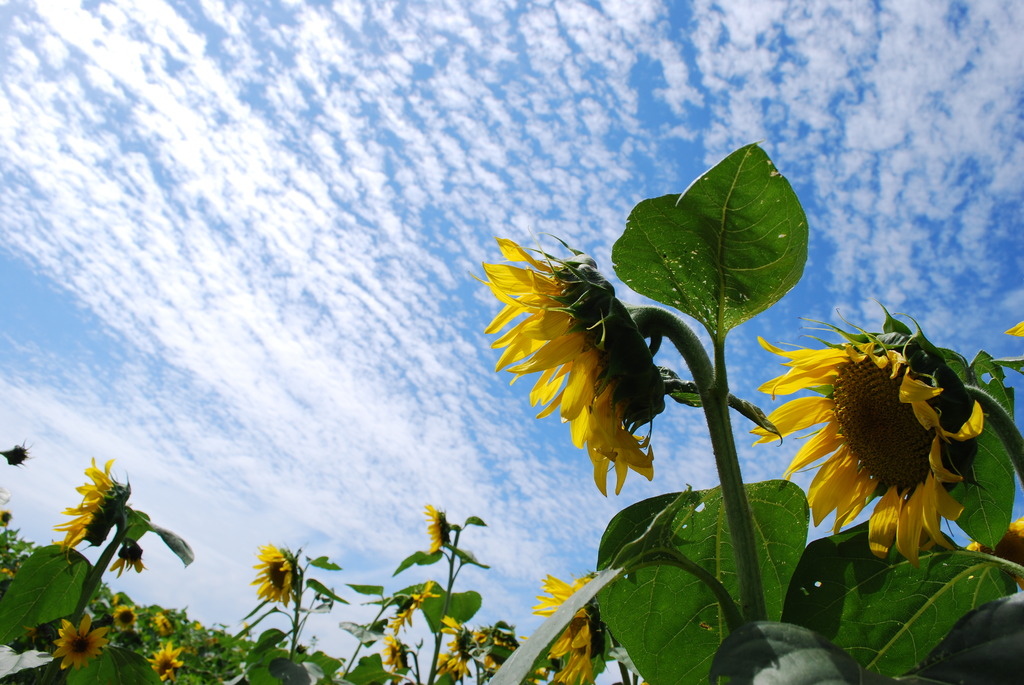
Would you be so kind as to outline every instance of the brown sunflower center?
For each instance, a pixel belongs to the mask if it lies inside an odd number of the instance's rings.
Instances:
[[[268,569],[268,576],[271,583],[275,588],[280,589],[284,588],[290,572],[290,565],[286,562],[271,562]]]
[[[904,369],[894,378],[890,378],[891,368],[879,369],[869,358],[858,362],[850,362],[841,367],[833,385],[834,391],[835,413],[844,441],[866,470],[885,486],[895,486],[902,490],[924,482],[930,470],[929,454],[934,435],[919,423],[910,404],[899,401],[899,389]]]

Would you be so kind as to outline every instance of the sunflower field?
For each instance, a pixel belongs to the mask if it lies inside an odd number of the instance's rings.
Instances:
[[[312,558],[283,545],[268,544],[255,551],[254,608],[235,629],[201,626],[181,610],[138,605],[107,587],[104,576],[145,571],[142,544],[161,540],[188,566],[194,555],[187,542],[133,506],[130,487],[93,461],[53,545],[35,546],[8,526],[0,534],[0,682],[41,683],[419,684],[518,683],[673,685],[692,683],[1016,683],[1024,663],[1024,519],[1013,521],[1014,502],[1024,477],[1024,440],[1014,421],[1014,397],[1005,375],[1022,371],[1024,357],[996,359],[982,350],[968,355],[933,344],[913,319],[880,308],[878,326],[821,324],[810,347],[760,340],[782,367],[759,388],[770,411],[730,393],[725,355],[727,333],[777,303],[801,278],[807,257],[808,223],[794,191],[758,145],[738,149],[679,193],[645,200],[634,207],[612,252],[614,273],[630,289],[658,304],[625,304],[591,257],[563,243],[560,256],[498,238],[502,262],[483,264],[482,282],[502,306],[485,329],[499,355],[495,370],[533,379],[529,402],[569,426],[569,438],[591,459],[596,489],[618,493],[627,478],[655,476],[651,424],[669,408],[703,412],[720,481],[715,488],[661,494],[624,508],[607,524],[592,574],[573,579],[545,578],[533,612],[546,620],[525,640],[510,623],[474,624],[482,597],[456,584],[464,566],[486,567],[465,544],[482,520],[449,521],[443,510],[427,505],[425,549],[412,552],[395,571],[434,566],[436,578],[399,589],[332,582],[341,568],[326,557]],[[351,655],[327,655],[302,638],[308,619],[357,601],[374,609],[372,621],[340,623],[359,645]],[[790,465],[778,480],[744,483],[737,455],[734,422],[757,444],[796,443]],[[682,358],[685,369],[657,364],[663,346]],[[26,462],[26,449],[18,446],[3,454],[14,466]],[[831,535],[808,541],[811,523],[831,526]],[[815,474],[806,491],[788,479],[805,470]],[[420,618],[428,638],[410,639],[410,626]],[[87,545],[101,550],[93,563],[78,550]],[[1024,337],[1024,322],[1005,332]],[[263,626],[271,615],[284,629]]]

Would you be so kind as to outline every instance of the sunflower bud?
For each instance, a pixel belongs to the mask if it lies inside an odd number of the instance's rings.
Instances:
[[[15,445],[12,449],[5,451],[0,451],[6,459],[9,465],[14,466],[18,466],[24,463],[29,457],[28,451],[24,445]]]

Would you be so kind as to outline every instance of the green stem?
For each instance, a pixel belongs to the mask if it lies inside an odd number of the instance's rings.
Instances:
[[[985,390],[977,386],[966,384],[966,388],[971,396],[980,403],[985,416],[985,421],[987,425],[992,427],[1004,446],[1023,487],[1024,485],[1024,440],[1012,417],[1000,403]]]
[[[709,431],[717,467],[738,576],[740,601],[743,616],[747,621],[766,620],[767,614],[751,511],[744,487],[733,436],[729,411],[729,395],[724,355],[724,340],[714,340],[715,363],[714,367],[695,332],[679,318],[666,310],[651,306],[629,307],[630,313],[643,336],[662,335],[670,340],[683,357],[698,388]]]
[[[346,665],[345,671],[342,675],[342,680],[352,669],[356,658],[364,645],[361,639],[357,637],[357,645],[352,655]],[[375,618],[370,622],[369,626],[374,626],[380,619],[389,605],[384,605],[381,608]],[[381,595],[382,599],[383,601],[383,595]]]
[[[449,560],[449,570],[447,586],[445,590],[445,596],[440,619],[443,626],[443,620],[447,615],[450,604],[451,592],[454,585],[455,578],[458,572],[455,568],[456,553],[452,550],[457,547],[461,531],[456,526],[454,529],[455,536],[450,549],[446,549]],[[433,685],[436,676],[437,664],[443,635],[440,624],[435,635],[435,645],[428,678],[426,685]]]

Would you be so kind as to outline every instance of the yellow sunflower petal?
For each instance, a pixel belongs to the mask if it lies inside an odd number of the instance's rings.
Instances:
[[[909,498],[902,503],[896,534],[896,545],[900,553],[915,567],[919,566],[919,554],[924,515],[924,496],[925,484],[913,488]]]
[[[874,555],[883,559],[887,556],[897,530],[902,500],[896,487],[890,487],[877,504],[869,520],[869,546]]]
[[[819,525],[824,518],[837,509],[844,495],[854,486],[858,476],[857,460],[846,458],[847,453],[834,456],[820,466],[818,471],[808,489],[807,499],[811,509],[815,526]]]
[[[839,434],[839,425],[835,422],[830,422],[809,439],[805,445],[799,450],[784,474],[784,478],[788,479],[792,474],[805,468],[816,461],[835,451],[843,444]]]
[[[814,396],[794,399],[776,409],[768,416],[768,420],[785,436],[797,431],[805,429],[813,425],[831,420],[835,406],[833,401],[827,397]],[[762,437],[755,444],[769,442],[774,439],[778,439],[777,435],[758,427],[750,432]]]
[[[1005,332],[1007,334],[1015,336],[1024,336],[1024,320],[1016,325]]]

